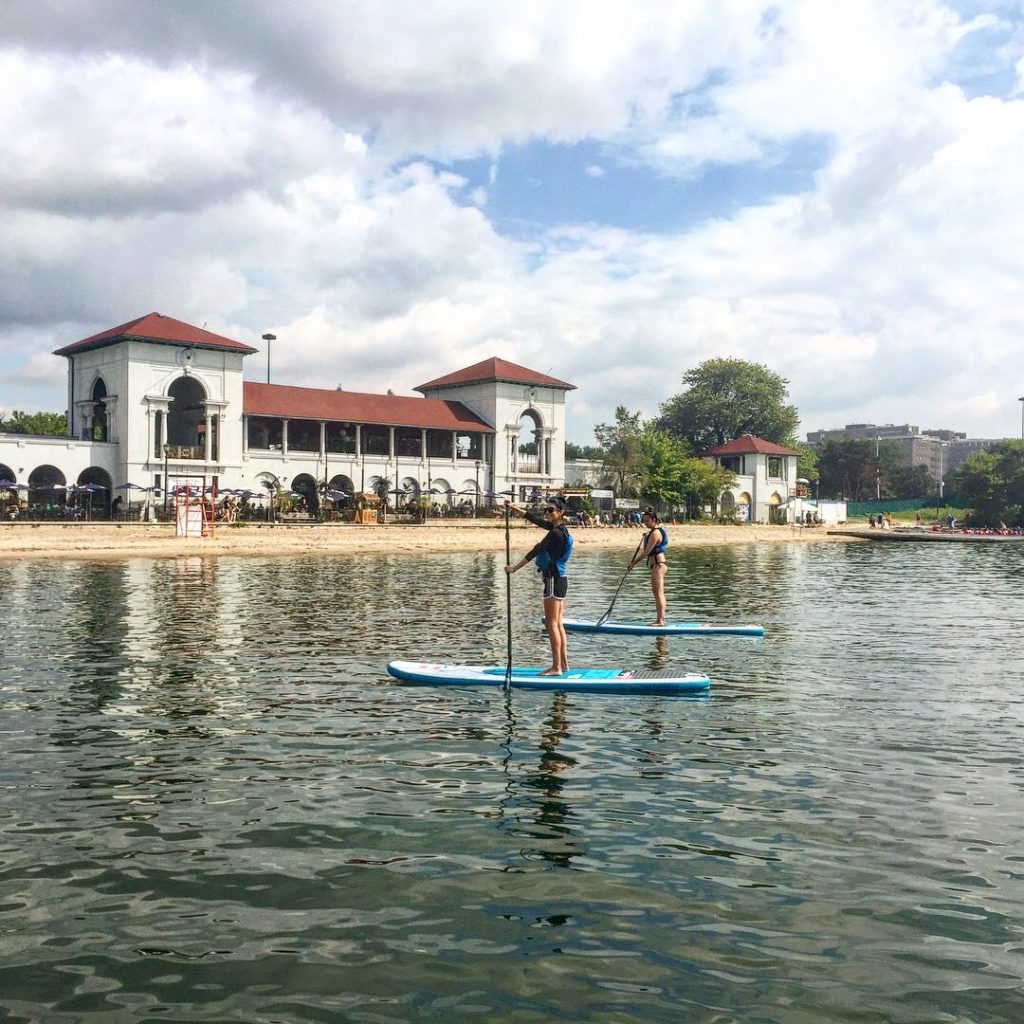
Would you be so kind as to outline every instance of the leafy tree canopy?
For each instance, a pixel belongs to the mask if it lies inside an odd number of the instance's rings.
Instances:
[[[821,497],[844,498],[853,501],[869,500],[875,496],[878,465],[875,455],[874,443],[866,440],[844,439],[833,439],[826,442],[818,454],[820,477],[819,493]]]
[[[605,470],[614,482],[617,492],[621,495],[638,495],[642,468],[641,440],[643,429],[640,412],[632,413],[624,406],[617,406],[615,424],[598,424],[594,429],[595,437],[602,452]]]
[[[565,459],[570,460],[584,459],[587,460],[598,460],[602,458],[603,453],[599,447],[592,445],[581,446],[569,441],[565,442]]]
[[[662,403],[658,427],[686,441],[693,450],[698,452],[749,433],[778,444],[794,445],[800,415],[795,406],[787,404],[789,382],[763,365],[735,358],[714,358],[683,374],[682,382],[686,390]]]
[[[640,454],[641,458],[640,481],[641,494],[654,504],[660,506],[677,506],[685,499],[683,479],[688,452],[683,442],[658,429],[651,422],[643,426],[640,438]]]
[[[723,467],[695,458],[689,458],[685,460],[682,481],[682,487],[691,518],[699,517],[701,509],[708,505],[716,506],[723,492],[735,483],[735,475]]]
[[[974,512],[973,521],[992,526],[1004,523],[1009,526],[1024,526],[1024,441],[1006,440],[994,445],[992,450],[974,453],[952,473],[952,481],[959,496]]]
[[[31,413],[16,410],[7,418],[0,410],[0,432],[40,436],[67,436],[67,419],[65,414],[45,412]]]
[[[791,446],[798,452],[797,469],[797,477],[812,482],[819,479],[820,473],[818,462],[818,452],[813,448],[797,441]]]

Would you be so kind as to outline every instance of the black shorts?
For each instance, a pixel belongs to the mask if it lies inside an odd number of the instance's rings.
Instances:
[[[566,597],[568,584],[567,577],[563,576],[554,576],[543,574],[543,595],[545,600],[551,598],[562,600]]]

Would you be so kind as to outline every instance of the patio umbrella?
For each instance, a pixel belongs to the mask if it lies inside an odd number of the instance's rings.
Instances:
[[[132,490],[148,490],[149,488],[129,482],[124,484],[116,486],[114,489],[127,491]]]
[[[82,493],[93,494],[98,492],[108,490],[104,486],[92,483],[88,483],[69,488],[76,493]]]
[[[327,492],[328,499],[336,501],[343,500],[349,497],[349,496],[346,492],[334,489],[332,489]]]

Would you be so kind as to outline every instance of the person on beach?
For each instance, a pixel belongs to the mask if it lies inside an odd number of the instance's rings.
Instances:
[[[650,571],[651,586],[655,604],[656,618],[649,625],[658,626],[665,626],[666,608],[666,599],[664,589],[664,581],[667,570],[666,552],[668,544],[668,533],[653,508],[647,508],[643,513],[641,521],[644,528],[648,530],[637,556],[628,564],[627,571],[631,571],[641,560],[646,560]]]
[[[567,637],[563,622],[564,601],[567,591],[566,564],[573,550],[573,539],[565,524],[565,501],[557,496],[548,500],[542,516],[518,507],[506,500],[505,506],[512,515],[519,516],[547,531],[545,537],[537,544],[516,564],[504,566],[507,574],[513,574],[535,559],[543,581],[543,601],[544,617],[552,652],[552,665],[542,675],[559,675],[568,671]]]

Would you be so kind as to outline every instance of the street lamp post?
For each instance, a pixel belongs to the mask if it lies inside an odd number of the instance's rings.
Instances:
[[[166,516],[168,505],[168,493],[169,489],[168,472],[168,461],[170,445],[165,443],[163,446],[164,464],[163,480],[164,502],[164,511]]]
[[[267,382],[269,385],[271,381],[270,370],[270,342],[276,340],[276,335],[269,333],[262,334],[262,339],[267,342]]]
[[[1021,438],[1024,442],[1024,395],[1018,399],[1021,403]]]

